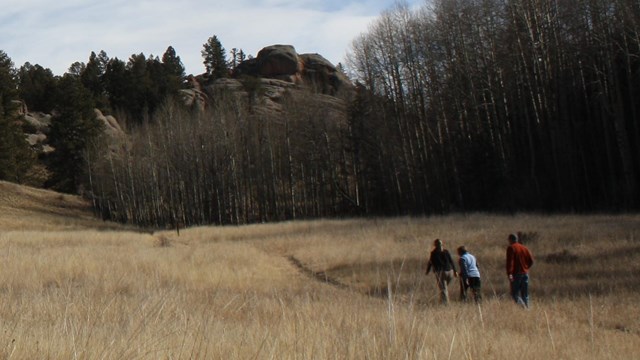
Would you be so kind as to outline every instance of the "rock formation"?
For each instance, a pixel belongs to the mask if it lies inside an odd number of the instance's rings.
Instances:
[[[300,74],[302,69],[302,64],[300,63],[300,59],[293,46],[287,45],[273,45],[262,49],[258,54],[256,58],[257,63],[258,75],[268,78],[280,78],[283,80],[295,80],[295,78],[291,79],[288,77],[294,77]]]
[[[353,89],[353,86],[347,77],[330,62],[319,54],[297,54],[293,46],[289,45],[273,45],[264,48],[258,52],[257,57],[240,63],[233,72],[232,77],[239,78],[246,76],[280,80],[309,88],[318,93],[330,95],[336,95],[342,90]]]
[[[25,129],[25,138],[29,145],[38,153],[48,153],[56,150],[49,145],[48,137],[49,131],[51,125],[52,115],[39,112],[30,112],[23,101],[19,112],[22,117],[23,125]],[[116,119],[116,118],[110,115],[104,115],[99,109],[94,109],[95,116],[104,126],[104,134],[109,137],[109,144],[120,144],[126,138],[126,134]]]
[[[292,45],[273,45],[264,48],[258,52],[257,56],[242,62],[233,70],[229,78],[210,80],[204,75],[190,78],[191,88],[182,91],[187,105],[203,108],[208,100],[224,91],[232,93],[239,98],[251,103],[254,113],[272,113],[282,111],[283,101],[286,94],[303,93],[330,108],[344,109],[344,100],[354,91],[354,87],[350,80],[335,66],[319,54],[298,54]]]

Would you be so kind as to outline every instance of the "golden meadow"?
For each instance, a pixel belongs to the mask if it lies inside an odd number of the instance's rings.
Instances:
[[[70,196],[0,182],[0,359],[564,359],[640,359],[640,307],[638,303],[640,284],[640,215],[499,215],[477,214],[411,218],[323,220],[227,227],[202,227],[171,231],[144,232],[94,219],[83,200]],[[451,305],[440,306],[433,275],[424,276],[425,259],[434,238],[442,238],[450,251],[463,244],[479,259],[482,275],[484,301],[480,306],[457,302],[457,287],[450,288]],[[525,311],[511,302],[503,267],[508,233],[522,231],[536,259],[531,275],[531,310]]]

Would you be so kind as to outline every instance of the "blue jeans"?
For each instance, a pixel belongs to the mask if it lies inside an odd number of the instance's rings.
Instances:
[[[529,299],[528,288],[529,278],[528,274],[513,274],[513,280],[511,283],[511,295],[513,299],[516,303],[521,305],[528,309],[529,305]]]

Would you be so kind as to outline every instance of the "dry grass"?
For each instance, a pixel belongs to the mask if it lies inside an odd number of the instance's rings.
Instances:
[[[58,230],[72,230],[89,228],[95,230],[109,229],[107,230],[121,229],[122,227],[111,223],[96,221],[91,212],[91,204],[77,196],[69,195],[41,189],[18,185],[0,180],[0,231],[17,230],[41,230],[46,231],[52,228]]]
[[[103,230],[114,225],[90,219],[79,199],[20,187],[0,184],[0,359],[501,359],[625,359],[640,358],[640,309],[637,305],[640,263],[640,215],[548,216],[528,215],[500,216],[480,214],[437,217],[358,220],[325,220],[231,227],[203,227],[151,234]],[[485,301],[481,307],[454,302],[448,308],[438,305],[433,277],[423,275],[424,259],[434,238],[442,238],[449,249],[465,244],[481,263]],[[527,312],[510,303],[502,264],[508,232],[521,231],[531,235],[528,245],[537,257],[531,278],[533,308]]]

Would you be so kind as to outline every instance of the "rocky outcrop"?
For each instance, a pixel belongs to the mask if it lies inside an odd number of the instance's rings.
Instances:
[[[34,133],[48,133],[48,130],[51,124],[52,115],[39,112],[31,113],[27,111],[23,116],[24,121],[28,126]]]
[[[38,153],[49,153],[55,150],[49,143],[48,137],[52,119],[52,115],[40,112],[30,112],[24,103],[21,105],[20,115],[22,116],[23,126],[25,130],[25,138],[28,144]],[[123,142],[126,137],[126,134],[114,116],[110,115],[104,115],[99,109],[94,109],[95,116],[104,126],[104,134],[109,137],[109,144],[119,144]]]
[[[111,138],[120,139],[125,137],[125,133],[118,122],[114,116],[110,115],[105,115],[98,109],[93,109],[97,120],[98,120],[103,124],[104,128],[105,134],[111,137]]]
[[[16,112],[17,110],[18,115],[23,116],[28,112],[27,106],[25,102],[20,100],[12,100],[11,103],[17,108]]]
[[[300,63],[300,59],[293,46],[289,45],[273,45],[262,49],[258,54],[256,58],[258,65],[259,75],[263,77],[287,80],[289,77],[299,75],[302,69],[302,64]]]
[[[280,80],[302,86],[321,94],[336,95],[341,91],[353,89],[353,86],[347,77],[330,62],[319,54],[298,54],[292,45],[273,45],[264,48],[258,52],[257,57],[243,62],[236,68],[232,74],[234,78],[241,78],[246,76]]]
[[[25,131],[25,137],[28,144],[38,153],[49,153],[54,150],[48,143],[48,139],[47,137],[51,123],[52,115],[39,112],[30,112],[24,102],[19,102],[21,103],[18,114],[22,116],[22,127]]]
[[[232,94],[239,101],[243,101],[249,104],[254,113],[264,113],[268,114],[282,111],[285,105],[284,100],[287,95],[300,98],[308,97],[313,98],[329,107],[343,109],[345,105],[344,100],[354,92],[355,88],[349,79],[335,66],[325,58],[318,54],[298,54],[292,45],[271,45],[260,50],[255,58],[251,58],[240,63],[232,72],[230,78],[211,79],[205,74],[189,78],[190,87],[182,91],[186,104],[193,107],[204,109],[209,101],[213,101],[220,96]]]
[[[328,112],[335,110],[343,111],[345,107],[344,99],[337,95],[342,91],[349,91],[354,88],[349,79],[330,62],[319,54],[298,54],[292,45],[273,45],[264,48],[258,52],[257,57],[242,62],[235,70],[230,78],[218,79],[212,82],[208,81],[204,75],[188,77],[189,87],[181,91],[183,100],[187,106],[204,110],[209,102],[222,93],[231,94],[252,107],[254,112],[270,114],[281,112],[286,105],[285,98],[310,98],[317,103],[324,104]],[[27,142],[39,153],[47,153],[56,150],[49,146],[48,136],[53,115],[39,112],[30,112],[25,103],[17,100],[16,105],[21,116]],[[114,116],[106,115],[99,110],[94,109],[95,116],[104,126],[104,132],[108,139],[109,146],[113,151],[124,144],[127,135]]]
[[[319,54],[303,54],[299,56],[304,67],[303,71],[304,77],[309,84],[319,93],[332,95],[343,89],[353,89],[353,86],[345,74],[340,71],[330,62]]]
[[[197,108],[201,110],[205,109],[207,101],[207,96],[203,89],[201,84],[199,80],[191,75],[186,79],[190,86],[186,89],[181,89],[180,92],[182,96],[182,99],[187,106]]]
[[[250,105],[255,113],[270,113],[279,112],[283,110],[282,106],[285,95],[289,92],[301,91],[300,86],[292,82],[273,78],[247,77],[242,77],[237,79],[233,78],[216,79],[211,85],[205,87],[204,90],[207,94],[210,94],[209,98],[216,98],[221,94],[227,94],[235,97],[237,101]]]

